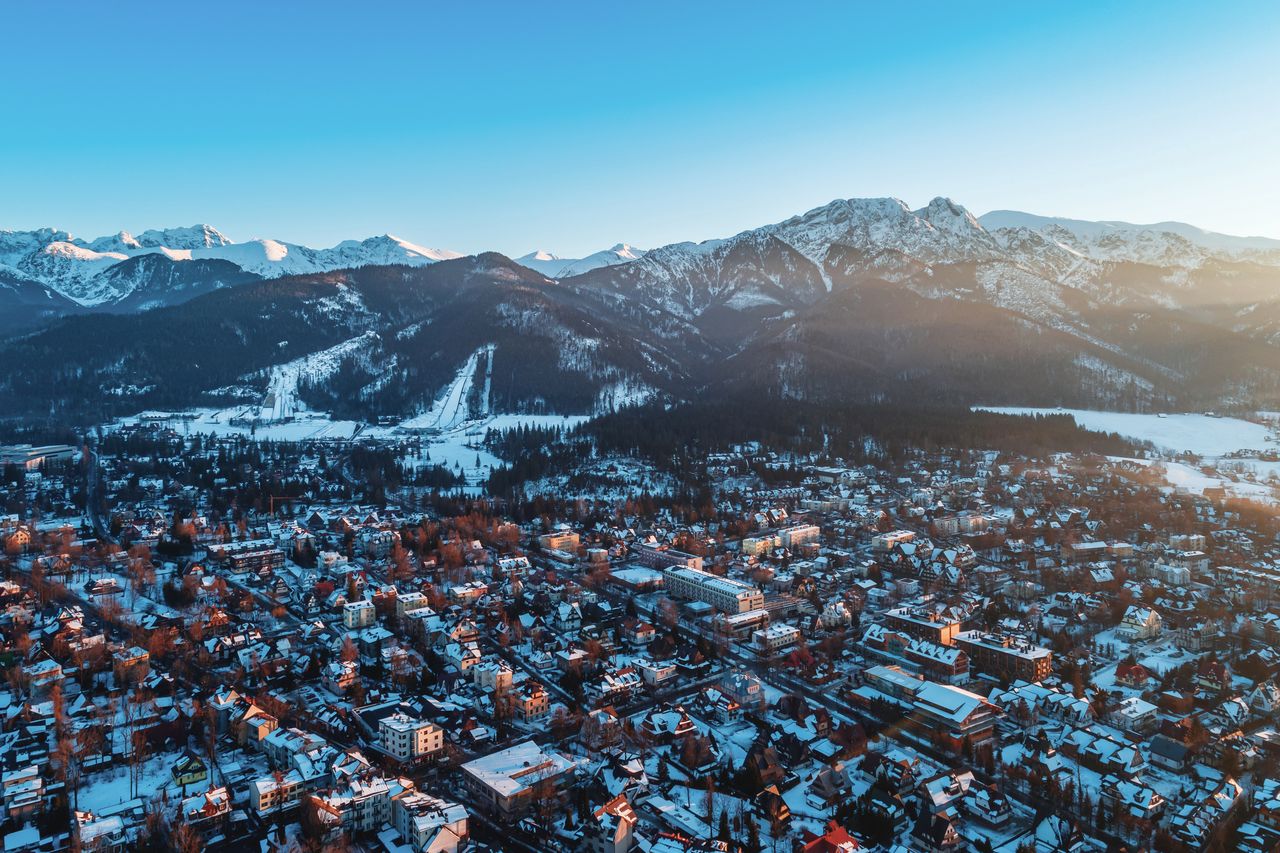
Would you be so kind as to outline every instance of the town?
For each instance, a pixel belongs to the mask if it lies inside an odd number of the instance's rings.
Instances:
[[[1,631],[6,669],[0,786],[5,851],[225,850],[544,851],[1020,851],[1280,849],[1280,604],[1270,594],[1280,574],[1279,524],[1261,505],[1163,489],[1139,462],[1082,454],[1035,458],[991,451],[917,452],[896,463],[849,465],[820,454],[795,459],[753,442],[705,456],[702,473],[721,484],[705,506],[647,493],[613,501],[565,494],[512,502],[438,491],[403,502],[365,502],[360,464],[404,449],[187,436],[153,423],[84,443],[3,448]]]

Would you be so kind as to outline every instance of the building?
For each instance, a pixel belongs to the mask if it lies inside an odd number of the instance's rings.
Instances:
[[[872,549],[877,553],[889,553],[896,545],[914,540],[916,536],[915,532],[904,530],[898,530],[890,532],[881,533],[872,538]]]
[[[462,765],[464,784],[492,816],[509,822],[524,813],[538,800],[558,799],[576,764],[557,752],[545,752],[536,742],[528,741],[508,748]]]
[[[544,550],[551,550],[569,553],[576,553],[580,543],[580,538],[579,534],[570,530],[561,529],[553,532],[542,534],[538,537],[540,547]]]
[[[404,620],[407,614],[429,607],[427,598],[423,593],[415,591],[398,594],[396,600],[396,614],[398,620]]]
[[[1128,640],[1139,640],[1152,639],[1160,634],[1162,627],[1162,619],[1159,613],[1150,608],[1135,606],[1129,606],[1116,632],[1119,637]]]
[[[354,630],[372,626],[376,620],[376,607],[371,601],[364,600],[348,602],[343,606],[343,623],[346,628]]]
[[[250,805],[260,817],[296,807],[306,792],[305,782],[299,770],[293,769],[278,778],[272,775],[263,776],[250,783]]]
[[[332,827],[349,833],[376,832],[392,821],[392,797],[412,788],[413,783],[408,780],[390,779],[375,774],[364,774],[347,779],[345,785],[311,796],[310,801],[317,806],[321,820]]]
[[[401,838],[417,853],[457,853],[462,843],[469,837],[467,812],[464,806],[437,798],[416,790],[406,790],[392,798],[392,823]]]
[[[44,779],[36,764],[5,772],[0,779],[0,798],[2,798],[6,816],[9,820],[20,823],[43,811],[45,806],[45,794]]]
[[[400,762],[409,762],[432,757],[444,749],[443,732],[440,727],[429,721],[415,719],[403,713],[395,713],[383,718],[379,722],[379,740],[382,747],[386,752]]]
[[[778,537],[774,535],[763,535],[754,537],[745,537],[741,543],[741,553],[748,557],[757,557],[767,554],[781,544]]]
[[[884,621],[886,626],[911,636],[940,645],[951,646],[961,628],[960,622],[933,612],[919,608],[903,607],[887,611],[884,615]]]
[[[1036,646],[1021,638],[1006,634],[989,634],[978,631],[965,631],[955,635],[955,644],[967,652],[971,665],[986,674],[995,676],[1006,683],[1018,680],[1037,683],[1051,674],[1052,653],[1049,649]]]
[[[233,573],[250,572],[267,573],[281,568],[284,564],[284,553],[270,537],[211,545],[209,551],[209,559],[214,562],[225,564]]]
[[[638,544],[633,547],[633,551],[642,566],[659,570],[663,570],[673,567],[683,567],[700,571],[703,567],[703,561],[700,557],[673,549],[649,544]]]
[[[65,462],[71,460],[77,452],[75,448],[68,445],[50,445],[34,446],[30,444],[0,446],[0,467],[11,465],[20,466],[28,470],[35,470],[46,463]]]
[[[774,655],[799,643],[801,635],[799,629],[793,626],[784,624],[775,624],[763,629],[754,631],[752,635],[752,644],[760,655]]]
[[[768,627],[770,620],[770,614],[765,608],[737,613],[730,613],[718,614],[712,621],[713,628],[716,632],[739,639],[744,639],[750,636],[755,631]]]
[[[712,574],[703,570],[681,566],[671,566],[664,571],[665,588],[669,595],[678,599],[704,602],[727,614],[741,613],[764,608],[764,594],[759,588],[743,582]]]
[[[778,535],[782,546],[790,550],[795,550],[804,545],[818,542],[820,537],[820,528],[816,525],[798,525],[781,530]]]
[[[581,849],[587,853],[628,853],[635,847],[634,829],[638,821],[637,816],[630,802],[624,794],[619,794],[599,809],[595,810],[584,828],[584,842]]]
[[[979,695],[953,686],[927,682],[915,692],[913,703],[915,720],[931,731],[934,742],[958,755],[993,747],[995,721],[1000,712],[998,708]]]
[[[549,712],[549,696],[539,682],[527,680],[520,683],[513,692],[514,712],[518,719],[528,722],[541,718]]]

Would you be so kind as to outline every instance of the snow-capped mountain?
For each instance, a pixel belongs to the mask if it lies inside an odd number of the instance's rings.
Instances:
[[[538,250],[516,258],[516,262],[554,279],[562,278],[587,272],[594,269],[630,262],[643,256],[645,251],[624,243],[618,243],[608,249],[593,253],[582,258],[562,258],[545,250]]]
[[[388,234],[360,241],[348,240],[325,250],[262,238],[237,244],[209,225],[145,231],[135,236],[126,231],[85,242],[64,231],[48,228],[31,231],[0,231],[0,269],[14,277],[47,286],[81,306],[114,308],[127,304],[165,304],[165,294],[152,290],[146,300],[132,298],[139,281],[131,267],[126,275],[116,267],[144,255],[159,255],[166,260],[148,265],[153,287],[160,265],[195,261],[233,264],[238,276],[224,267],[201,267],[206,273],[216,269],[215,279],[222,283],[329,271],[374,265],[397,264],[416,266],[462,256],[458,252],[423,247]],[[198,269],[164,271],[161,278],[194,282]]]
[[[677,341],[695,331],[739,364],[743,381],[765,382],[788,393],[836,394],[872,369],[877,386],[892,377],[951,376],[959,384],[1004,382],[1002,393],[1044,394],[1004,367],[1016,361],[1044,363],[1040,370],[1023,370],[1043,384],[1049,376],[1071,388],[1088,387],[1091,400],[1116,404],[1156,398],[1170,382],[1195,385],[1207,379],[1256,371],[1245,383],[1255,389],[1262,379],[1255,366],[1280,355],[1255,345],[1280,336],[1280,255],[1267,240],[1218,236],[1184,225],[1124,226],[1111,223],[1073,224],[1008,215],[980,219],[949,199],[937,198],[918,210],[897,199],[839,199],[795,217],[722,239],[658,247],[634,262],[563,279],[566,286],[608,301],[635,303],[637,320],[651,325],[653,335]],[[979,374],[956,376],[982,364]]]
[[[412,412],[437,398],[437,381],[462,369],[455,356],[493,346],[493,398],[514,410],[592,411],[618,398],[699,396],[725,388],[830,400],[924,398],[963,402],[1209,408],[1240,401],[1267,408],[1280,407],[1280,241],[1212,234],[1183,224],[1088,223],[1001,212],[979,218],[947,198],[914,209],[899,199],[839,199],[782,221],[703,243],[677,243],[642,252],[623,244],[578,260],[539,251],[513,261],[493,252],[461,259],[387,236],[317,250],[269,239],[235,243],[205,226],[81,241],[62,231],[0,232],[0,308],[42,326],[48,318],[100,305],[116,313],[164,309],[127,318],[82,317],[0,351],[0,362],[21,356],[26,375],[0,369],[0,398],[43,407],[56,387],[56,406],[92,405],[95,394],[146,386],[145,406],[192,405],[191,391],[171,373],[203,335],[218,354],[233,344],[245,350],[234,371],[203,367],[207,388],[217,389],[296,358],[377,331],[378,340],[307,392],[352,416]],[[140,363],[123,367],[115,340],[147,341],[146,383]],[[294,275],[286,289],[260,281]],[[64,377],[84,371],[81,385],[67,385]]]
[[[1185,299],[1186,274],[1214,263],[1244,262],[1280,268],[1280,240],[1228,237],[1178,223],[1139,226],[1110,222],[1089,223],[1002,212],[979,218],[949,199],[936,198],[923,208],[913,209],[897,198],[839,199],[798,216],[723,239],[663,246],[618,269],[587,271],[585,283],[643,296],[682,317],[695,317],[714,308],[753,309],[808,304],[833,288],[870,277],[892,281],[903,280],[919,292],[938,289],[939,283],[928,279],[939,269],[962,266],[976,271],[976,280],[958,290],[945,286],[948,296],[965,293],[1024,310],[1030,302],[1054,302],[1063,284],[1105,299],[1118,264],[1141,264],[1165,270],[1161,293],[1146,295],[1167,305]]]
[[[1253,260],[1270,264],[1280,264],[1280,240],[1262,237],[1241,237],[1207,231],[1186,223],[1171,221],[1149,224],[1137,224],[1120,221],[1093,221],[1043,216],[1013,210],[997,210],[983,215],[978,221],[986,228],[1000,232],[1014,232],[1024,229],[1040,233],[1073,251],[1094,259],[1133,261],[1160,265],[1199,266],[1207,259]]]

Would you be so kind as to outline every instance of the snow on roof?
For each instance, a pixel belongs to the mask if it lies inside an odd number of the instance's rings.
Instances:
[[[958,723],[962,722],[980,708],[988,704],[983,697],[975,693],[948,685],[927,682],[916,692],[915,699],[917,706],[931,713]]]
[[[560,775],[573,767],[573,763],[559,753],[545,753],[537,743],[529,741],[474,760],[463,765],[463,770],[502,796],[513,797],[542,780]]]

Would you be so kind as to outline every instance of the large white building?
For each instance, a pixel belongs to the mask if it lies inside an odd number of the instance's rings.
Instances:
[[[381,745],[386,752],[401,762],[406,762],[440,753],[443,748],[443,733],[440,727],[428,721],[415,719],[403,713],[396,713],[379,720],[379,737]]]
[[[668,594],[678,599],[702,601],[726,613],[740,613],[763,608],[764,603],[763,593],[759,588],[743,582],[712,574],[702,570],[674,565],[664,571],[665,588]]]
[[[817,542],[820,537],[820,528],[816,525],[809,524],[805,525],[798,525],[786,528],[779,532],[779,539],[785,548],[792,550],[806,544]]]
[[[376,622],[376,610],[374,604],[369,601],[356,601],[345,603],[343,611],[343,625],[349,629],[358,629],[371,626]]]
[[[464,783],[489,812],[506,821],[517,817],[527,809],[535,797],[547,795],[558,796],[565,778],[577,766],[570,760],[557,752],[546,752],[535,742],[527,741],[462,765]]]
[[[773,654],[797,644],[800,640],[800,630],[793,626],[784,624],[774,624],[764,629],[753,632],[752,641],[760,654]]]

